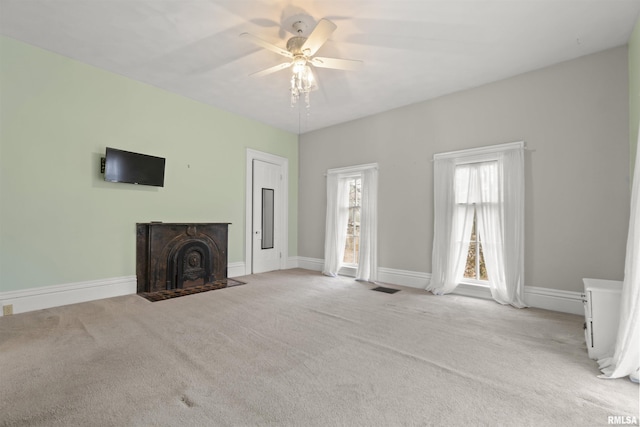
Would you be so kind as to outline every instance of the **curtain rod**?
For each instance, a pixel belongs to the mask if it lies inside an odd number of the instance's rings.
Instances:
[[[369,164],[365,164],[353,166],[337,168],[328,169],[324,176],[330,173],[355,173],[360,172],[364,170],[371,169],[378,169],[378,163],[371,163]]]
[[[514,142],[494,145],[460,150],[434,154],[430,161],[433,162],[438,159],[457,158],[470,157],[488,155],[503,151],[522,148],[523,150],[533,152],[537,150],[531,149],[527,147],[524,141]]]

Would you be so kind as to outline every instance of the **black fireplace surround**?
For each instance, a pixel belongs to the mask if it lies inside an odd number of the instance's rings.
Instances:
[[[227,278],[227,263],[228,223],[152,223],[137,223],[136,255],[137,292],[142,293],[185,288],[203,285]]]

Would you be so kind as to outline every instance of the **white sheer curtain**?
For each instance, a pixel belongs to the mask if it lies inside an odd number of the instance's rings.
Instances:
[[[427,289],[435,294],[444,294],[452,292],[462,280],[469,247],[468,239],[471,233],[474,210],[477,216],[477,226],[483,250],[491,294],[496,301],[518,307],[525,307],[523,295],[524,283],[524,150],[522,142],[504,148],[494,146],[479,154],[477,150],[468,152],[453,153],[446,158],[434,158],[434,240],[432,264],[432,277]]]
[[[478,232],[481,240],[490,289],[493,299],[502,304],[509,304],[519,308],[526,307],[524,300],[524,188],[524,158],[522,148],[499,153],[497,161],[472,165],[472,170],[477,176],[477,186],[476,193],[479,197],[476,206]]]
[[[322,273],[329,276],[336,277],[343,263],[346,239],[349,203],[348,183],[346,179],[341,177],[339,173],[329,171],[327,174],[327,204],[326,217],[324,267]]]
[[[459,284],[463,276],[469,246],[468,237],[470,235],[473,223],[473,206],[469,204],[470,190],[469,167],[456,167],[455,161],[451,159],[435,159],[434,164],[434,236],[432,262],[432,278],[426,289],[437,295],[441,295],[452,292]]]
[[[636,166],[632,185],[631,210],[625,264],[625,271],[621,297],[620,317],[616,343],[613,356],[598,360],[602,373],[601,378],[618,378],[629,376],[633,382],[639,382],[640,356],[640,193],[640,149],[636,156]]]
[[[377,190],[378,172],[376,168],[368,168],[361,171],[362,189],[362,193],[360,217],[360,235],[358,265],[356,276],[356,280],[375,282],[377,279]]]

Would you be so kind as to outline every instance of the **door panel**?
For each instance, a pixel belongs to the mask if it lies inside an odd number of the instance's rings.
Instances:
[[[281,193],[281,167],[277,165],[258,160],[253,160],[253,228],[252,232],[253,250],[252,257],[253,261],[252,272],[257,273],[276,270],[280,269],[281,244],[278,238],[279,232],[278,228],[281,223],[280,201]]]

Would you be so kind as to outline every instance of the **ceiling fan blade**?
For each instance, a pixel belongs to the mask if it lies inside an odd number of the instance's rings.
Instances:
[[[279,47],[258,37],[246,32],[241,34],[239,36],[248,40],[257,45],[272,51],[286,57],[292,58],[294,56],[290,52],[285,49]]]
[[[250,74],[251,77],[261,77],[290,67],[292,63],[290,62],[285,62],[287,63],[282,63],[275,66],[273,66],[264,70],[260,71]]]
[[[320,47],[325,43],[337,27],[334,23],[330,21],[325,19],[321,19],[316,26],[303,45],[301,50],[307,54],[307,56],[311,56],[315,54]],[[307,50],[310,52],[305,52]]]
[[[320,57],[315,57],[311,59],[311,63],[315,66],[321,68],[326,68],[352,71],[360,69],[363,63],[362,61],[358,60],[352,60],[332,58]]]

